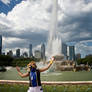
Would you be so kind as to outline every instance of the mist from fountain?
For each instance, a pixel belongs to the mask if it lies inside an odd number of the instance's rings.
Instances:
[[[51,17],[51,22],[50,26],[51,24],[50,29],[48,40],[47,47],[47,57],[49,57],[57,55],[61,55],[61,51],[62,45],[60,44],[62,44],[61,40],[61,36],[60,38],[59,35],[57,33],[58,29],[57,24],[58,26],[58,0],[52,0],[53,5]]]

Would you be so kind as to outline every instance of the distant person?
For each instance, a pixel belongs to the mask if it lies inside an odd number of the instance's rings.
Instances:
[[[54,58],[53,56],[50,60],[49,65],[48,63],[47,67],[41,69],[37,69],[36,63],[33,61],[31,61],[27,66],[28,68],[28,72],[26,73],[21,73],[20,69],[17,65],[16,68],[18,72],[18,73],[22,78],[30,76],[29,77],[29,88],[27,92],[43,92],[43,90],[41,86],[40,73],[41,72],[43,72],[49,69],[52,64],[54,60]]]

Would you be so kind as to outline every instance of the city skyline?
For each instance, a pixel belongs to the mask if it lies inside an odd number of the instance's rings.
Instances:
[[[46,60],[47,56],[45,51],[46,51],[45,45],[46,44],[42,43],[39,49],[36,49],[33,51],[32,47],[33,49],[32,44],[29,44],[29,51],[27,52],[25,51],[21,53],[21,49],[17,48],[16,50],[16,54],[13,53],[13,50],[9,50],[8,52],[4,52],[0,53],[3,55],[7,55],[12,56],[18,58],[22,57],[20,56],[27,57],[33,57],[33,56],[37,58],[42,59],[44,62]],[[67,46],[67,44],[65,43],[60,43],[62,44],[61,49],[62,49],[61,54],[62,55],[63,54],[64,55],[64,59],[67,60],[71,60],[75,61],[76,57],[76,56],[78,53],[75,55],[75,46]],[[2,41],[2,35],[1,37],[1,43]],[[69,47],[69,51],[68,49]],[[1,50],[2,52],[2,49]],[[5,54],[6,53],[8,54]],[[69,53],[69,54],[68,55],[68,53]],[[81,55],[81,54],[80,53],[80,55]]]
[[[17,57],[23,56],[24,53],[26,53],[28,55],[28,57],[35,56],[35,51],[37,51],[37,53],[40,53],[41,54],[40,57],[43,59],[44,56],[44,61],[46,59],[46,55],[45,54],[47,53],[45,51],[46,51],[45,44],[44,43],[41,43],[41,45],[39,45],[39,47],[36,48],[33,50],[33,47],[32,44],[28,44],[30,46],[28,47],[28,51],[24,51],[21,48],[18,48],[15,50],[15,52],[12,49],[10,49],[7,52],[2,51],[2,55],[10,55],[10,56],[16,56]],[[81,53],[78,53],[75,51],[75,46],[72,44],[72,45],[68,45],[66,43],[62,43],[61,49],[62,48],[61,54],[63,54],[64,55],[64,59],[75,60],[77,55],[79,55],[80,54],[80,56],[82,56]],[[2,36],[1,36],[1,39],[2,39]],[[44,55],[42,56],[42,54]],[[71,55],[69,55],[70,53]],[[70,59],[71,57],[72,59]],[[2,49],[3,49],[3,46]],[[90,54],[87,54],[90,55]],[[73,57],[74,54],[74,57]],[[83,57],[80,57],[83,58]],[[68,50],[68,49],[70,49]],[[32,51],[30,52],[30,51]],[[30,56],[30,55],[32,55]],[[1,41],[2,41],[2,40]],[[72,55],[72,56],[71,55]],[[86,55],[87,56],[87,55]]]
[[[20,49],[24,50],[28,51],[28,44],[31,42],[33,45],[34,49],[38,48],[41,43],[45,43],[45,45],[47,41],[50,24],[49,25],[50,21],[51,17],[50,18],[52,7],[51,9],[52,4],[52,0],[42,0],[44,1],[38,0],[26,0],[24,1],[18,0],[14,2],[14,0],[1,0],[0,3],[1,6],[2,4],[2,7],[0,7],[0,27],[1,25],[0,31],[0,35],[4,36],[3,37],[3,46],[5,51],[9,51],[9,49],[12,49],[14,51],[18,48],[22,48]],[[59,0],[58,5],[59,3],[58,16],[58,32],[61,37],[62,37],[62,41],[71,45],[73,43],[75,46],[77,53],[81,53],[83,57],[88,54],[92,54],[92,30],[91,32],[92,26],[92,8],[92,1],[90,0],[64,0],[64,2],[61,1],[63,0]],[[8,7],[9,8],[11,8],[11,10],[8,10]],[[7,10],[7,13],[4,12]],[[40,8],[39,6],[40,4]],[[71,15],[70,13],[71,11]]]

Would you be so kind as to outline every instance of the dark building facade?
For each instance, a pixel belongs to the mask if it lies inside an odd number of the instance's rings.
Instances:
[[[69,46],[69,60],[73,60],[74,62],[75,58],[75,46]]]
[[[11,51],[10,49],[8,53],[7,51],[7,55],[12,57],[13,55],[12,49]]]
[[[76,55],[76,60],[81,59],[81,54],[79,53],[77,54]]]
[[[20,49],[17,49],[16,52],[16,57],[20,57]]]
[[[41,47],[41,56],[42,60],[45,60],[46,59],[45,52],[45,44],[42,44]]]
[[[0,56],[2,53],[2,36],[0,34]]]
[[[30,44],[29,47],[29,57],[32,57],[33,56],[32,49],[32,44]]]
[[[35,50],[34,54],[35,58],[41,59],[41,51],[39,50]]]
[[[62,53],[64,56],[66,60],[67,58],[67,45],[64,43],[62,43]]]

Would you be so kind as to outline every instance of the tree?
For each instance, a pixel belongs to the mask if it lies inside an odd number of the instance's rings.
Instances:
[[[86,56],[85,58],[79,59],[77,61],[78,64],[87,64],[92,65],[92,55],[88,55],[90,56]]]
[[[7,56],[4,55],[0,55],[0,66],[10,66],[13,60],[14,59],[10,56],[5,55]]]

